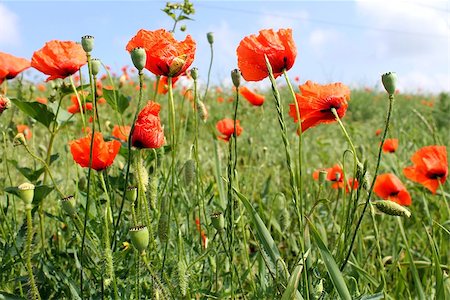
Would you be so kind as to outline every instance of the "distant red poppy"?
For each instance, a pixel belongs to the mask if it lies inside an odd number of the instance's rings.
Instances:
[[[67,111],[70,113],[75,114],[80,112],[81,111],[80,108],[76,95],[71,95],[71,99],[72,105],[67,108]],[[83,112],[94,109],[93,108],[93,104],[91,102],[87,102],[84,106],[83,108]]]
[[[9,108],[11,104],[10,100],[6,97],[2,95],[0,95],[0,116],[3,112],[4,111]]]
[[[382,130],[380,129],[378,129],[375,131],[375,135],[378,136],[382,133]]]
[[[373,190],[380,198],[388,200],[393,201],[401,205],[408,206],[412,203],[410,195],[406,188],[398,178],[394,174],[390,173],[385,173],[387,174],[382,174],[377,176]]]
[[[345,188],[346,188],[346,192],[348,193],[350,192],[350,188],[354,190],[358,189],[359,185],[359,183],[357,179],[353,178],[349,178],[347,181]]]
[[[336,121],[335,117],[331,111],[332,108],[335,108],[340,119],[344,116],[348,107],[348,101],[350,98],[350,91],[348,87],[341,83],[337,83],[322,85],[309,81],[308,81],[299,87],[302,94],[296,94],[297,103],[300,111],[302,132],[321,123],[331,123]],[[289,115],[294,119],[294,123],[298,121],[295,104],[290,104],[290,108]]]
[[[21,124],[20,124],[16,126],[17,130],[19,133],[23,133],[26,139],[29,140],[32,138],[32,133],[30,129],[27,125]]]
[[[48,101],[48,99],[44,97],[36,97],[36,102],[38,102],[42,104],[46,105]]]
[[[239,89],[240,94],[246,99],[253,105],[256,106],[260,106],[264,103],[265,99],[264,95],[261,95],[254,92],[247,88],[247,87],[244,86]]]
[[[43,84],[38,84],[37,87],[38,90],[42,92],[45,92],[46,90],[46,86]]]
[[[130,126],[121,126],[115,125],[113,128],[112,132],[112,136],[113,136],[125,142],[128,140],[128,136],[131,128]]]
[[[446,180],[448,175],[448,170],[447,151],[445,146],[432,145],[424,147],[415,152],[411,158],[414,165],[406,168],[403,171],[404,175],[409,179],[415,182],[422,184],[434,194],[439,186],[439,183],[443,184]]]
[[[157,91],[158,94],[167,94],[168,90],[168,77],[164,76],[161,76],[158,84]],[[176,78],[172,78],[172,89],[173,87],[174,89],[176,81],[181,77],[174,77]],[[153,85],[153,88],[156,89],[156,80]]]
[[[160,148],[164,143],[164,134],[163,129],[161,125],[159,114],[160,110],[160,105],[157,103],[152,101],[148,101],[147,105],[142,109],[137,118],[134,129],[132,135],[132,145],[137,148]]]
[[[32,59],[31,66],[49,76],[46,80],[47,81],[53,80],[59,78],[63,79],[77,72],[87,61],[86,55],[81,45],[71,41],[63,41],[53,40],[44,44],[44,47],[34,53]]]
[[[137,47],[141,47],[145,49],[147,57],[146,64],[146,68],[155,75],[159,75],[175,77],[185,72],[193,62],[196,48],[196,43],[189,34],[184,41],[179,42],[174,38],[173,34],[163,29],[152,31],[142,29],[127,43],[126,50],[130,52]]]
[[[113,162],[120,149],[121,145],[120,141],[114,140],[109,142],[105,142],[101,132],[94,133],[92,160],[92,169],[99,171],[103,170],[110,166]],[[91,137],[91,133],[85,137],[69,142],[70,149],[74,159],[81,167],[89,167],[90,155]]]
[[[272,29],[260,30],[257,36],[256,34],[245,37],[241,41],[237,49],[238,65],[243,77],[246,81],[260,81],[268,76],[268,72],[264,56],[266,55],[272,68],[275,78],[281,75],[284,70],[289,70],[294,64],[297,53],[296,47],[292,35],[292,29],[281,29],[276,32]]]
[[[0,84],[6,79],[12,79],[16,77],[20,73],[31,66],[30,61],[26,59],[17,57],[0,51]]]
[[[226,118],[217,122],[216,127],[218,131],[223,135],[217,137],[225,141],[229,141],[234,132],[234,120],[232,119]],[[238,136],[242,133],[243,129],[240,125],[240,121],[236,119],[236,136]]]
[[[195,221],[197,229],[197,230],[200,234],[202,242],[202,247],[206,249],[208,244],[208,239],[205,233],[201,228],[201,226],[200,222],[198,218],[196,218]]]
[[[384,143],[382,148],[383,152],[387,152],[392,153],[396,152],[396,151],[398,147],[398,139],[386,139]]]
[[[223,103],[224,102],[224,98],[222,96],[218,96],[217,98],[217,102],[219,103]]]

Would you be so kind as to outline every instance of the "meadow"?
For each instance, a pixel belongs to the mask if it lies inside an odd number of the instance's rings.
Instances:
[[[449,263],[450,219],[447,151],[450,105],[449,94],[405,94],[395,88],[401,74],[385,73],[371,87],[350,89],[343,83],[315,83],[289,75],[289,68],[295,63],[296,47],[289,30],[264,30],[244,38],[237,48],[238,69],[229,71],[234,85],[199,84],[198,72],[192,64],[196,43],[188,37],[179,42],[165,29],[141,29],[124,47],[130,54],[130,64],[115,75],[97,56],[94,37],[85,36],[75,42],[51,41],[24,62],[0,52],[0,129],[2,133],[0,159],[0,299],[362,299],[450,299]],[[27,81],[20,73],[30,66],[49,76],[48,82]],[[178,17],[191,14],[186,1],[179,15],[169,15],[176,8],[168,6],[165,12],[175,20],[173,30],[177,30]],[[247,81],[263,81],[265,87],[256,91]],[[209,32],[205,37],[214,51],[214,36]]]

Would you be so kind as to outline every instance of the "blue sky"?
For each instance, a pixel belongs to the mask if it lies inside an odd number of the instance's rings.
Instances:
[[[215,52],[212,79],[216,82],[229,82],[229,71],[237,66],[235,51],[239,42],[244,36],[255,33],[264,28],[292,28],[298,51],[297,61],[289,73],[292,78],[299,76],[302,83],[308,79],[323,83],[340,81],[352,86],[374,86],[378,84],[380,73],[395,70],[399,76],[400,89],[414,92],[418,90],[437,92],[450,90],[450,42],[449,1],[347,1],[343,2],[331,1],[194,1],[195,12],[194,21],[183,22],[188,26],[185,34],[177,31],[176,38],[183,39],[186,34],[191,34],[197,42],[196,60],[193,65],[198,67],[202,78],[206,78],[209,61],[209,46],[206,40],[206,33],[212,31],[215,35]],[[132,64],[125,48],[126,43],[141,28],[152,30],[172,27],[172,22],[161,10],[165,5],[165,1],[85,1],[80,2],[60,1],[0,1],[0,51],[28,58],[46,42],[53,39],[78,41],[82,35],[94,35],[96,45],[92,55],[118,71],[122,66]]]

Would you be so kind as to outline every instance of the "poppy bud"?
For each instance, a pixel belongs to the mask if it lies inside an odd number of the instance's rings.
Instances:
[[[325,181],[327,177],[327,171],[325,170],[320,170],[319,173],[319,184],[323,184]]]
[[[195,165],[195,161],[191,159],[190,159],[186,161],[184,165],[184,181],[186,185],[188,185],[192,182],[195,177],[195,171],[196,173]]]
[[[182,25],[180,28],[180,29],[183,33],[186,29],[186,25]]]
[[[73,195],[61,199],[61,203],[62,207],[66,213],[70,216],[74,216],[76,214],[76,210],[75,205],[76,207],[76,201],[74,197]]]
[[[191,69],[190,74],[193,79],[196,80],[198,79],[198,68],[195,67]]]
[[[221,231],[224,229],[225,225],[224,217],[222,213],[220,212],[216,212],[212,214],[211,215],[211,222],[213,226],[217,231]]]
[[[22,183],[22,184],[18,186],[18,191],[20,198],[22,198],[27,206],[31,204],[34,197],[34,191],[35,187],[33,184],[29,183]]]
[[[130,53],[132,61],[135,67],[140,71],[145,67],[146,61],[146,53],[144,48],[140,47],[135,47]]]
[[[37,89],[36,88],[35,85],[30,85],[30,91],[33,92]]]
[[[382,201],[377,201],[373,202],[379,211],[383,212],[389,215],[398,216],[408,217],[408,219],[411,215],[411,213],[408,209],[393,201],[387,200],[380,200]]]
[[[148,246],[149,242],[149,232],[147,226],[141,225],[140,226],[136,226],[131,228],[129,231],[131,239],[133,245],[139,252],[143,252]]]
[[[200,119],[204,122],[206,122],[208,117],[208,113],[207,109],[205,105],[201,100],[197,101],[198,115]]]
[[[388,93],[389,95],[393,95],[395,92],[396,88],[397,76],[395,72],[390,72],[382,75],[382,82],[385,89]]]
[[[213,32],[208,32],[207,35],[207,39],[210,45],[211,43],[211,46],[214,42],[214,37]]]
[[[90,53],[93,50],[94,46],[94,37],[89,35],[86,35],[81,38],[81,42],[83,49],[86,53]]]
[[[13,141],[13,145],[16,146],[23,145],[27,145],[26,139],[23,133],[19,133],[14,137]]]
[[[132,203],[137,199],[137,187],[133,186],[132,187],[128,187],[126,192],[126,196],[128,200]]]
[[[97,76],[98,72],[99,73],[101,65],[101,61],[100,60],[95,58],[91,60],[91,71],[93,76]]]
[[[3,112],[3,111],[9,108],[10,108],[11,104],[10,100],[8,100],[10,99],[1,95],[0,96],[0,116]]]
[[[184,54],[173,59],[169,67],[169,71],[168,76],[171,77],[179,73],[182,69],[186,62],[187,55]]]
[[[235,69],[231,71],[231,76],[233,84],[237,89],[240,85],[240,81],[241,77],[240,72],[238,69]]]

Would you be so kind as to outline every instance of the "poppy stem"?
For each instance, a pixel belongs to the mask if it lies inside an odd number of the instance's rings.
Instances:
[[[438,178],[438,182],[442,197],[443,201],[446,205],[447,210],[448,214],[448,218],[450,218],[450,207],[448,202],[446,198],[446,194],[443,186],[439,179]]]
[[[77,99],[80,111],[81,118],[82,120],[83,128],[87,127],[86,126],[85,118],[84,113],[84,108],[78,92],[75,85],[74,81],[71,74],[70,76],[69,76],[69,77],[72,88]]]
[[[161,80],[161,76],[159,74],[157,77],[156,75],[155,90],[154,88],[153,98],[155,102],[157,102],[158,92],[158,88],[160,80]]]
[[[213,61],[214,53],[213,48],[213,44],[210,44],[210,54],[211,52],[210,62],[209,66],[208,71],[207,83],[204,95],[202,100],[205,100],[208,93],[210,82],[210,77]]]
[[[358,159],[356,150],[353,143],[340,118],[335,108],[334,107],[330,109],[333,114],[340,127],[352,150],[354,158],[356,163],[359,163],[359,159]]]
[[[31,204],[27,204],[26,209],[27,229],[26,252],[26,264],[29,277],[29,281],[31,290],[31,294],[34,300],[35,299],[39,300],[41,299],[38,288],[37,288],[33,273],[33,269],[31,260],[33,255],[32,254],[32,249],[31,249],[33,237],[33,233],[32,214],[31,212],[32,208]]]

